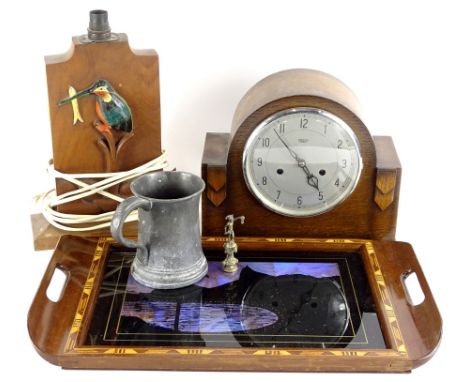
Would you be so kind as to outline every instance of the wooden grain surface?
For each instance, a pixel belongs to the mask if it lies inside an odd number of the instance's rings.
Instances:
[[[378,371],[395,372],[408,371],[423,364],[431,358],[440,343],[442,327],[441,318],[422,270],[410,245],[402,242],[341,239],[237,237],[236,240],[242,250],[283,251],[299,251],[309,253],[316,251],[334,253],[338,251],[353,252],[361,256],[379,317],[380,324],[387,343],[387,349],[365,349],[349,351],[345,348],[319,349],[315,348],[293,349],[285,348],[265,349],[194,347],[144,347],[82,346],[87,324],[92,314],[108,247],[112,240],[107,238],[83,238],[66,236],[61,239],[45,273],[28,314],[28,330],[34,346],[41,356],[51,363],[67,368],[188,370],[318,371]],[[425,297],[421,304],[414,306],[409,302],[401,280],[409,271],[416,273]],[[61,268],[68,276],[63,293],[58,302],[51,302],[45,294],[55,268]],[[205,249],[221,249],[224,242],[223,237],[205,237],[202,242]]]
[[[62,55],[45,57],[48,89],[54,166],[58,171],[66,173],[98,173],[106,171],[106,163],[102,148],[98,143],[98,134],[92,123],[97,119],[95,108],[95,96],[79,98],[79,105],[84,122],[73,125],[73,112],[70,104],[58,106],[58,100],[68,97],[68,87],[73,86],[77,91],[87,88],[98,79],[104,79],[110,82],[117,92],[126,100],[132,111],[134,134],[123,146],[118,156],[117,171],[129,170],[158,156],[161,152],[160,113],[159,77],[159,61],[155,50],[131,50],[126,34],[119,34],[119,41],[92,43],[83,43],[78,37],[74,37],[69,51]],[[97,197],[60,206],[60,212],[95,214],[115,208],[116,203],[106,198]],[[76,188],[70,183],[58,178],[56,186],[59,195]],[[129,193],[128,187],[124,187],[121,191],[125,196]]]
[[[359,118],[361,117],[361,108],[357,99],[352,90],[339,80],[329,74],[320,71],[307,69],[292,69],[275,73],[263,79],[257,83],[243,96],[238,105],[234,114],[231,133],[234,134],[245,119],[263,106],[278,99],[301,95],[309,95],[332,100],[344,106]]]

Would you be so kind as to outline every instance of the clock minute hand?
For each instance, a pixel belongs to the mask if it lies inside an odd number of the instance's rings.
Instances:
[[[307,177],[307,183],[311,186],[315,188],[319,191],[318,184],[318,178],[314,175],[311,173],[306,164],[305,160],[301,159],[297,154],[296,152],[292,150],[286,142],[281,137],[278,132],[274,129],[273,130],[278,137],[279,139],[287,149],[292,157],[296,160],[299,167],[306,173]]]
[[[279,139],[287,149],[292,157],[299,163],[300,159],[299,157],[289,146],[281,137],[278,132],[274,129],[272,130],[275,132]]]

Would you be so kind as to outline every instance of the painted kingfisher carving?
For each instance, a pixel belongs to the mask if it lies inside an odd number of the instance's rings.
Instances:
[[[118,94],[107,80],[99,79],[89,87],[78,92],[72,87],[69,88],[69,97],[63,99],[58,102],[59,107],[70,102],[72,105],[74,116],[74,125],[79,121],[83,122],[78,105],[78,99],[93,94],[96,98],[96,114],[98,119],[93,122],[93,125],[101,136],[98,142],[105,150],[106,158],[106,169],[108,172],[117,171],[117,156],[120,150],[126,141],[133,136],[133,126],[131,109],[123,97]]]

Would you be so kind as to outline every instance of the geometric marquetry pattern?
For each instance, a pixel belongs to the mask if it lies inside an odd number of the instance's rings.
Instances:
[[[91,294],[100,264],[104,256],[106,244],[114,240],[110,238],[100,238],[97,244],[90,267],[86,281],[84,285],[82,293],[67,341],[65,345],[65,352],[72,351],[75,347],[81,325]]]
[[[289,238],[241,238],[245,243],[250,240],[270,242],[293,242],[297,241],[304,242],[352,244],[364,245],[371,264],[373,268],[374,276],[377,282],[381,296],[385,304],[385,312],[387,321],[390,326],[397,348],[397,352],[391,349],[373,350],[305,349],[284,350],[280,349],[198,348],[169,348],[108,347],[104,346],[94,347],[90,346],[82,347],[76,346],[77,338],[81,327],[82,319],[85,313],[97,273],[103,259],[109,243],[113,242],[113,238],[101,238],[98,242],[92,263],[69,336],[65,348],[66,352],[78,354],[121,355],[131,356],[139,354],[152,355],[162,355],[169,354],[207,356],[214,357],[218,355],[227,356],[255,356],[259,357],[280,356],[306,356],[315,357],[319,356],[338,357],[387,357],[407,358],[407,352],[393,307],[388,295],[388,291],[384,280],[371,242],[364,240],[338,239],[315,239],[309,238],[305,239]],[[224,241],[224,237],[204,238],[204,241]]]
[[[398,353],[405,356],[407,355],[407,351],[394,309],[389,294],[382,272],[373,248],[372,243],[366,243],[366,249],[378,287],[385,309],[385,315],[393,335]]]

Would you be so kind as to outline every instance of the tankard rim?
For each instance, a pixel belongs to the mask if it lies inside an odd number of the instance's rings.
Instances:
[[[140,176],[132,181],[130,185],[130,189],[134,195],[140,198],[161,203],[170,203],[187,201],[200,195],[205,190],[206,186],[205,181],[197,175],[186,171],[155,171]],[[147,182],[153,178],[153,183],[155,178],[162,178],[163,176],[166,180],[169,177],[175,177],[185,181],[187,183],[191,182],[194,189],[189,195],[177,198],[159,198],[146,195],[139,190],[138,189],[143,182]]]

